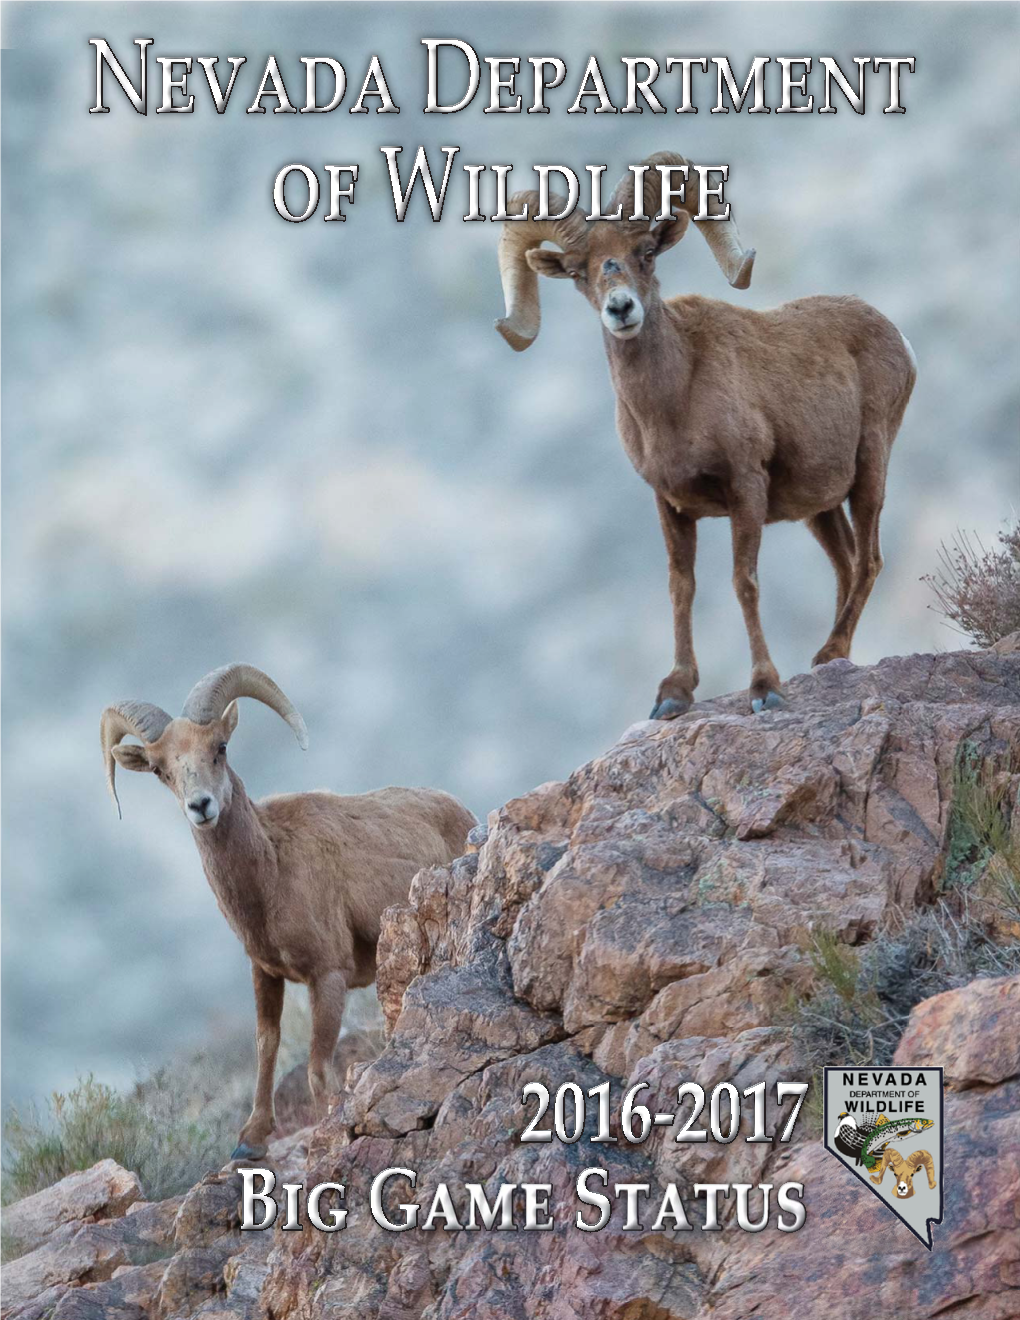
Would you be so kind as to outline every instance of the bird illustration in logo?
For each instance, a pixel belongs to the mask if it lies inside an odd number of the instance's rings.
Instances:
[[[889,1142],[902,1140],[932,1127],[932,1119],[916,1118],[888,1119],[883,1113],[875,1120],[859,1126],[855,1117],[845,1110],[839,1114],[833,1140],[834,1146],[858,1165],[862,1165],[869,1170],[876,1169]]]

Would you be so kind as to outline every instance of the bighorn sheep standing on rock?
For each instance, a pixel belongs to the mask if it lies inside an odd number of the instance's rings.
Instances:
[[[783,704],[779,678],[768,651],[760,622],[757,560],[764,523],[804,520],[829,557],[837,578],[836,621],[813,665],[848,656],[856,625],[882,565],[878,530],[889,455],[915,381],[915,359],[907,341],[880,312],[853,297],[810,296],[763,313],[692,295],[661,301],[655,270],[656,257],[681,239],[699,206],[699,176],[683,156],[660,152],[644,161],[643,207],[635,206],[635,176],[629,171],[616,189],[607,211],[623,206],[622,219],[586,222],[577,210],[556,221],[521,219],[505,222],[498,252],[507,313],[495,326],[517,352],[535,340],[540,326],[537,274],[572,279],[600,314],[617,406],[617,427],[636,471],[653,487],[667,548],[675,638],[675,666],[660,686],[651,718],[672,719],[690,708],[698,678],[691,628],[697,519],[727,516],[731,521],[735,585],[753,653],[749,699],[754,712]],[[695,220],[732,287],[748,288],[755,253],[743,249],[731,219]],[[682,208],[657,224],[627,218],[641,211],[653,218],[660,210],[662,174],[685,167],[689,170]],[[511,198],[510,214],[534,216],[539,194],[527,191]],[[563,212],[567,203],[553,197],[548,212]],[[563,250],[541,249],[545,239]],[[848,500],[852,527],[841,505]]]
[[[253,1108],[232,1158],[260,1158],[274,1125],[273,1084],[286,980],[307,984],[313,1020],[308,1076],[313,1099],[321,1113],[347,990],[374,982],[381,914],[389,906],[405,902],[413,875],[423,867],[447,863],[461,854],[475,817],[452,797],[441,791],[390,787],[351,797],[322,791],[274,796],[253,803],[226,758],[227,743],[238,722],[237,698],[251,696],[275,710],[293,729],[302,748],[308,746],[304,722],[284,693],[265,673],[249,665],[233,664],[213,672],[194,686],[177,720],[152,704],[125,700],[105,709],[100,726],[108,786],[116,804],[115,767],[152,773],[172,790],[190,823],[207,878],[221,910],[251,959],[257,1016],[258,1074]],[[141,745],[120,742],[126,735],[139,738]]]

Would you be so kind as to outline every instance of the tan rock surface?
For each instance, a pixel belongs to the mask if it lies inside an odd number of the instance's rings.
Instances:
[[[70,1220],[53,1229],[40,1246],[3,1266],[2,1315],[33,1320],[40,1296],[49,1292],[52,1300],[59,1300],[65,1288],[110,1279],[120,1267],[148,1264],[154,1255],[169,1255],[172,1249],[174,1220],[180,1204],[180,1197],[162,1203],[129,1203],[128,1213],[116,1217],[83,1222]],[[80,1176],[73,1175],[54,1185],[54,1205],[66,1206],[70,1201],[62,1184]],[[108,1204],[122,1208],[127,1202],[127,1191]],[[131,1194],[137,1194],[140,1185],[134,1174],[130,1176]],[[126,1188],[129,1181],[118,1176],[114,1180]],[[5,1230],[8,1211],[14,1207],[4,1209]]]
[[[895,1054],[894,1062],[920,1066],[943,1066],[946,1085],[959,1089],[978,1084],[996,1084],[1020,1076],[1020,978],[1008,977],[980,981],[959,990],[951,990],[927,1000],[915,1008]]]
[[[70,1223],[82,1224],[97,1219],[115,1217],[124,1214],[133,1203],[141,1199],[142,1189],[137,1175],[124,1169],[110,1159],[105,1159],[88,1169],[71,1174],[50,1188],[5,1206],[3,1212],[3,1235],[34,1247],[41,1245],[59,1229]]]

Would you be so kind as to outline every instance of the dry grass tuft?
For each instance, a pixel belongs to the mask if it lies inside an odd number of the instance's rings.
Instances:
[[[889,1064],[913,1007],[922,1000],[982,977],[1020,974],[1020,813],[1016,812],[1020,771],[1011,759],[1005,763],[965,741],[954,766],[952,801],[944,855],[940,897],[935,905],[904,914],[862,946],[848,946],[829,930],[814,931],[804,951],[812,972],[807,990],[792,993],[778,1011],[777,1020],[799,1043],[812,1070],[837,1065],[882,1066]]]
[[[131,1094],[123,1095],[87,1075],[66,1093],[53,1093],[44,1112],[9,1110],[4,1125],[4,1198],[6,1202],[40,1191],[70,1174],[108,1158],[138,1173],[146,1198],[157,1201],[184,1191],[224,1161],[224,1145],[231,1138],[221,1119],[197,1119],[189,1114],[189,1097],[175,1084],[172,1072],[166,1068]]]
[[[1020,629],[1020,521],[999,534],[999,547],[986,550],[978,538],[959,531],[950,545],[941,545],[939,570],[923,579],[932,589],[938,602],[934,607],[958,631],[968,636],[982,648],[989,648],[1004,637]]]
[[[816,931],[805,953],[812,966],[812,985],[807,993],[790,995],[779,1014],[779,1023],[797,1040],[812,1071],[828,1066],[887,1066],[891,1060],[913,1007],[921,1001],[981,977],[1020,974],[1020,940],[997,941],[990,936],[985,923],[972,915],[966,895],[952,904],[944,900],[900,918],[894,928],[881,932],[861,947],[843,945],[832,932]]]
[[[1017,810],[1020,770],[1012,759],[1008,764],[998,764],[994,758],[982,756],[974,744],[964,743],[954,768],[953,797],[949,825],[943,890],[966,890],[988,908],[997,927],[1008,935],[1020,936],[1020,814]]]

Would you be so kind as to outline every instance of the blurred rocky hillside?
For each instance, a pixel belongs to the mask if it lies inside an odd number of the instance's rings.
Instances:
[[[5,4],[3,16],[4,1087],[7,1098],[34,1097],[87,1071],[121,1084],[179,1050],[251,1035],[247,960],[214,906],[183,820],[149,780],[125,785],[123,823],[104,796],[97,719],[108,701],[134,695],[174,709],[199,675],[232,659],[256,662],[277,678],[308,719],[312,750],[302,758],[264,711],[244,709],[232,755],[252,792],[422,782],[454,791],[480,816],[545,779],[565,777],[645,713],[672,654],[665,561],[651,495],[632,471],[614,434],[612,398],[594,316],[569,287],[546,281],[541,342],[516,357],[491,328],[501,310],[494,225],[428,221],[419,198],[402,226],[394,221],[379,145],[459,144],[462,162],[608,162],[610,175],[657,148],[730,163],[733,212],[758,255],[750,307],[820,292],[855,292],[891,316],[914,344],[921,374],[893,460],[883,541],[887,566],[859,631],[856,660],[953,645],[918,581],[957,524],[991,538],[1016,501],[1018,251],[1013,220],[1019,211],[1017,9],[1007,5],[594,5],[508,6]],[[423,35],[468,38],[482,55],[558,53],[576,72],[596,50],[619,98],[625,54],[727,54],[739,70],[757,53],[782,54],[916,54],[917,73],[904,76],[905,115],[864,114],[742,115],[635,115],[566,115],[568,87],[550,94],[551,115],[483,115],[483,99],[456,117],[424,116]],[[293,83],[300,53],[334,53],[355,81],[378,52],[402,111],[399,116],[213,114],[198,70],[194,116],[136,115],[114,88],[109,115],[89,116],[95,67],[87,37],[103,34],[123,57],[143,31],[161,53],[246,54],[245,78],[273,51]],[[770,528],[761,569],[765,626],[783,676],[800,671],[826,634],[834,597],[828,562],[802,527]],[[696,637],[706,698],[746,683],[746,639],[730,586],[729,529],[721,522],[700,533]],[[285,225],[271,209],[271,178],[289,160],[363,162],[356,203],[346,224]],[[661,266],[664,290],[732,297],[704,245],[690,238]]]

